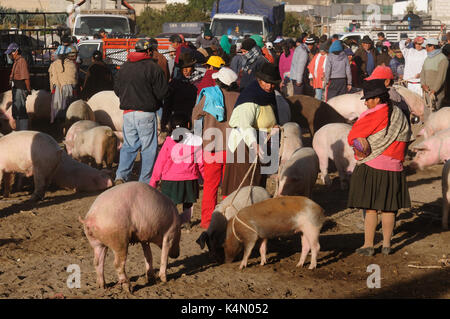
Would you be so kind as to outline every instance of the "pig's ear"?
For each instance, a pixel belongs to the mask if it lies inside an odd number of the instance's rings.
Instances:
[[[416,146],[412,148],[414,149],[412,150],[417,151],[430,151],[430,147],[429,149],[425,144],[421,143]]]
[[[207,232],[203,232],[196,241],[196,242],[200,247],[202,250],[205,246],[205,244],[208,238],[208,236]]]

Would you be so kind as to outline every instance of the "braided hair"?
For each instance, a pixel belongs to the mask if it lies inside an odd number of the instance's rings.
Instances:
[[[391,100],[388,92],[387,92],[380,96],[379,95],[380,101],[380,103],[384,103],[387,104],[388,108],[388,122],[386,127],[385,136],[387,135],[391,120],[391,116],[393,109],[393,104]]]

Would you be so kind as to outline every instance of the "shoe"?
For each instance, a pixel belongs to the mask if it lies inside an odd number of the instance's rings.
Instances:
[[[367,256],[373,256],[375,253],[375,249],[372,247],[367,247],[365,248],[357,248],[355,252],[360,255]]]
[[[124,183],[126,182],[122,179],[118,179],[114,181],[114,185],[116,186]]]
[[[390,255],[391,251],[391,248],[389,247],[383,247],[382,250],[382,254],[385,255]]]

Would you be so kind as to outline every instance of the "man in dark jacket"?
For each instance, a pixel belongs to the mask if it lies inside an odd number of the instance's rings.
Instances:
[[[141,158],[141,169],[139,181],[148,184],[150,179],[157,152],[157,121],[156,112],[162,105],[162,101],[166,96],[168,89],[167,80],[162,69],[158,65],[152,58],[153,48],[147,39],[142,39],[137,42],[135,47],[136,51],[129,54],[127,62],[122,65],[116,76],[114,90],[120,101],[120,109],[124,110],[123,127],[123,135],[124,141],[120,153],[120,159],[118,168],[116,174],[115,185],[128,181],[138,151],[140,150]]]
[[[355,52],[354,60],[359,68],[359,72],[360,80],[364,79],[371,75],[376,66],[376,61],[377,53],[373,46],[373,41],[367,36],[363,36],[361,47]]]

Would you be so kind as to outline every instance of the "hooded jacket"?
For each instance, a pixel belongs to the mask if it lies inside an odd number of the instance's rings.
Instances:
[[[347,55],[342,51],[338,54],[332,53],[328,54],[327,58],[327,62],[325,66],[325,83],[329,83],[330,79],[341,78],[347,78],[347,85],[352,85],[352,76],[350,66]]]

